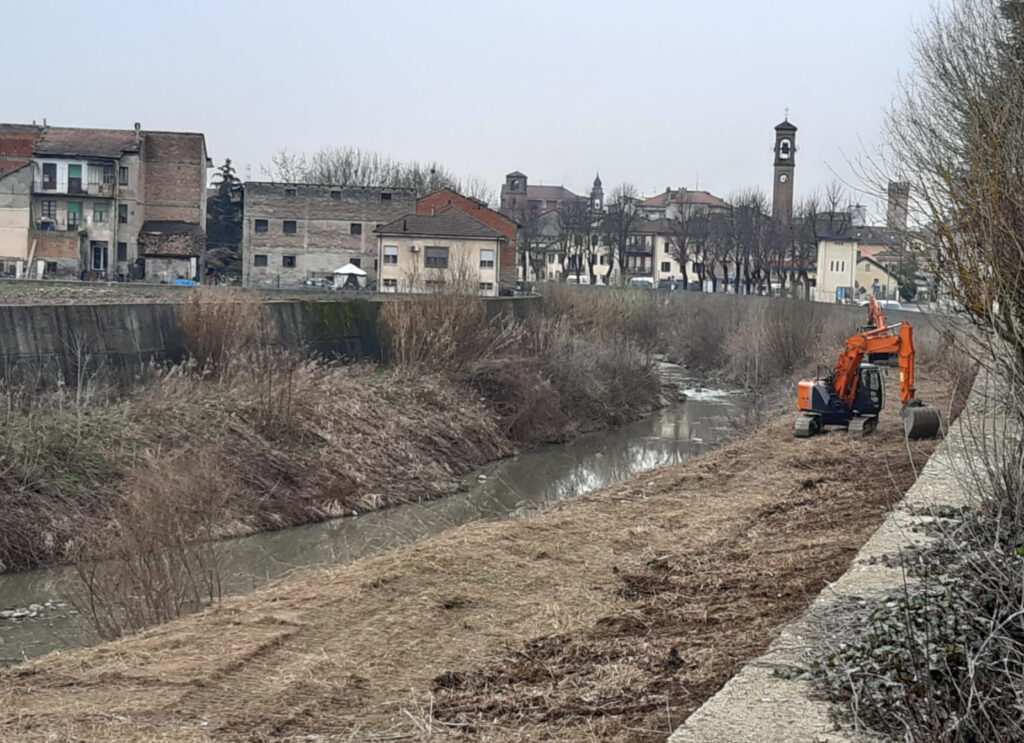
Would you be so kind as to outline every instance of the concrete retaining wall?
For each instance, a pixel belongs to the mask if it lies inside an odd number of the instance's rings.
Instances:
[[[123,381],[130,380],[148,362],[178,361],[185,356],[185,339],[180,329],[181,303],[155,303],[36,305],[0,305],[0,377],[10,382],[30,384],[52,384],[58,379],[69,385],[101,371]],[[381,343],[378,325],[381,302],[401,300],[346,298],[339,301],[279,301],[267,303],[269,318],[277,328],[278,342],[284,347],[332,358],[380,360]],[[489,315],[506,313],[521,317],[537,310],[542,300],[538,297],[485,299]]]

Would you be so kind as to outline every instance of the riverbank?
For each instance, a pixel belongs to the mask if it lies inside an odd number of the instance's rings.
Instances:
[[[792,411],[766,412],[763,427],[751,436],[683,464],[658,470],[525,519],[460,527],[402,549],[339,568],[301,574],[197,615],[95,649],[54,655],[0,673],[0,737],[15,743],[71,733],[84,741],[271,741],[311,735],[310,740],[422,740],[456,733],[487,740],[664,740],[674,727],[733,674],[740,662],[762,653],[779,626],[800,613],[824,583],[842,574],[849,560],[914,478],[936,443],[916,442],[907,450],[895,405],[891,406],[874,436],[858,441],[837,433],[809,440],[792,439]],[[918,385],[923,398],[947,411],[953,385],[935,370]]]

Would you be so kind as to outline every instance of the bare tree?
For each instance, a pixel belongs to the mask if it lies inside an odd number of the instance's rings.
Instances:
[[[494,205],[494,192],[483,179],[475,176],[462,180],[440,163],[403,162],[386,155],[351,147],[325,147],[308,156],[281,150],[272,157],[270,166],[261,168],[265,175],[276,181],[318,183],[345,186],[349,185],[403,188],[413,188],[419,197],[442,188],[450,188],[464,195],[490,205]]]
[[[770,262],[770,241],[771,235],[769,209],[767,196],[759,189],[749,189],[736,194],[729,199],[731,205],[726,224],[732,264],[734,268],[734,291],[738,294],[764,291],[768,277]]]
[[[620,275],[624,273],[626,251],[629,239],[632,235],[638,222],[645,218],[638,208],[639,192],[633,184],[623,183],[614,188],[610,195],[607,214],[603,218],[601,230],[610,252],[609,278],[615,265],[619,268]]]

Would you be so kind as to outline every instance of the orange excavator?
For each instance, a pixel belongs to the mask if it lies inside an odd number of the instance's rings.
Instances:
[[[879,367],[873,363],[864,363],[865,355],[897,356],[899,366],[902,408],[905,433],[910,439],[933,438],[939,430],[940,418],[937,408],[927,406],[915,398],[915,356],[912,326],[907,322],[885,327],[883,318],[881,327],[863,331],[848,338],[833,370],[827,376],[800,381],[798,387],[798,408],[802,413],[795,423],[795,437],[806,438],[822,432],[826,426],[843,426],[854,436],[868,435],[876,427],[879,415],[885,403],[885,396]]]

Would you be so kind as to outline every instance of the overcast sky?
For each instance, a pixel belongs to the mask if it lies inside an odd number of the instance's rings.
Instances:
[[[913,26],[929,13],[930,0],[801,0],[778,2],[747,0],[633,2],[547,0],[375,2],[292,0],[285,2],[94,2],[49,3],[46,24],[36,3],[3,3],[4,26],[22,31],[5,35],[6,72],[0,78],[0,119],[11,122],[47,121],[55,125],[129,128],[138,120],[144,128],[204,132],[210,155],[218,164],[230,156],[244,179],[248,165],[255,180],[276,151],[310,152],[323,145],[353,145],[405,159],[438,160],[459,174],[481,176],[497,190],[509,170],[525,171],[531,183],[560,184],[584,193],[599,169],[607,191],[626,180],[647,194],[682,185],[706,189],[723,196],[745,187],[771,188],[773,128],[788,107],[797,131],[797,198],[839,176],[855,181],[849,162],[879,141],[881,124],[899,75],[909,70]]]

